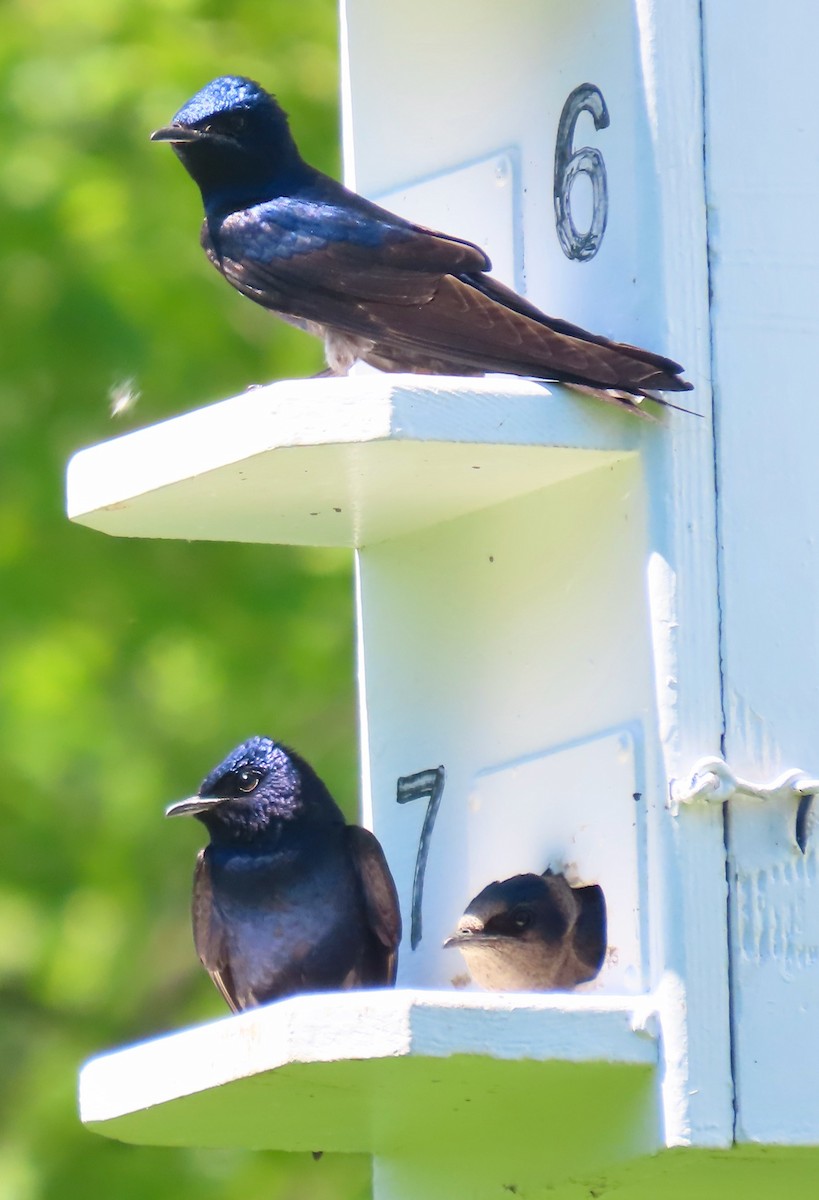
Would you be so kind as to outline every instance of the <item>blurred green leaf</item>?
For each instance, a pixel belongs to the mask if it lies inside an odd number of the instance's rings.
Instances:
[[[243,390],[248,384],[309,373],[321,367],[320,346],[251,305],[221,281],[199,250],[200,196],[167,147],[150,144],[148,135],[209,79],[228,72],[248,74],[274,90],[288,111],[304,155],[331,173],[338,169],[336,12],[334,0],[239,0],[228,8],[209,0],[10,0],[0,10],[0,204],[3,210],[3,337],[0,346],[0,790],[4,835],[0,843],[0,1118],[0,1194],[7,1200],[50,1200],[103,1195],[178,1200],[326,1200],[368,1195],[369,1167],[366,1159],[131,1148],[82,1130],[75,1109],[76,1072],[83,1058],[108,1047],[223,1013],[222,1003],[196,961],[189,926],[190,882],[200,828],[163,823],[163,807],[191,790],[232,745],[255,731],[280,737],[306,753],[350,813],[356,802],[351,563],[348,554],[273,547],[113,540],[67,523],[62,502],[66,460],[79,447]],[[109,416],[113,388],[141,395],[116,421]]]

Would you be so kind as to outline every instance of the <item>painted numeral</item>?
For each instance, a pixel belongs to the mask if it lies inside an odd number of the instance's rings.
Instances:
[[[582,262],[592,259],[599,249],[606,228],[608,207],[607,176],[604,159],[598,149],[586,146],[575,150],[573,144],[577,119],[583,111],[590,113],[597,131],[610,125],[610,117],[600,90],[594,85],[586,83],[574,89],[565,102],[560,118],[556,142],[554,174],[554,200],[556,229],[562,250],[568,258]],[[578,231],[571,214],[571,191],[578,174],[585,174],[592,185],[592,215],[590,227],[585,233]]]
[[[442,797],[445,781],[445,769],[443,765],[436,768],[424,770],[398,779],[396,800],[400,805],[421,799],[429,799],[421,831],[415,865],[412,894],[410,943],[414,951],[422,938],[422,903],[425,871],[432,832]]]

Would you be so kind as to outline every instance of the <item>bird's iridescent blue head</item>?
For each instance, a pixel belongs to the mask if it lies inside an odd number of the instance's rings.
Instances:
[[[279,790],[298,791],[298,774],[288,751],[268,737],[253,736],[232,750],[221,763],[208,773],[198,790],[201,798],[239,798],[255,793],[265,780]]]
[[[220,113],[237,113],[243,110],[263,110],[272,106],[278,109],[275,101],[258,83],[246,77],[227,75],[213,80],[193,96],[173,117],[173,125],[191,127],[210,120]]]
[[[307,169],[292,138],[286,115],[273,96],[254,81],[242,76],[224,76],[211,81],[177,111],[170,125],[156,130],[150,140],[168,142],[201,189],[206,209],[228,211],[248,206],[268,198]]]
[[[267,737],[254,736],[237,746],[204,779],[196,795],[170,805],[166,810],[165,816],[194,815],[206,825],[214,842],[235,843],[257,839],[268,830],[274,837],[282,823],[306,817],[343,822],[343,817],[321,781],[306,761],[293,751]]]

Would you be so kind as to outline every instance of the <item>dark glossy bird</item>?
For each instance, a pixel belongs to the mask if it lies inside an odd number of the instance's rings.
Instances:
[[[233,750],[204,780],[197,795],[168,806],[165,816],[194,815],[207,827],[211,842],[199,853],[194,876],[192,913],[195,946],[201,961],[232,1010],[238,1011],[295,993],[393,985],[401,924],[396,888],[379,842],[368,830],[348,824],[321,779],[301,756],[266,737],[252,737]]]
[[[571,384],[623,404],[659,391],[689,391],[678,363],[637,347],[613,342],[546,314],[489,275],[492,263],[478,245],[416,225],[377,206],[305,163],[290,133],[287,117],[275,99],[251,79],[227,75],[210,82],[176,113],[171,124],[152,133],[152,140],[168,142],[201,190],[206,215],[201,238],[207,257],[236,289],[282,318],[323,338],[330,373],[343,374],[359,359],[385,371],[475,376],[497,372]]]
[[[474,981],[488,990],[538,991],[567,990],[598,975],[606,952],[606,908],[603,892],[599,885],[572,888],[564,876],[547,870],[543,875],[523,874],[489,884],[470,902],[453,935],[444,942],[445,947],[455,946],[462,952]]]

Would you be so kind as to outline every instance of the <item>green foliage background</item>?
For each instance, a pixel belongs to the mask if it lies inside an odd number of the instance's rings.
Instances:
[[[350,560],[348,554],[255,546],[118,541],[67,523],[62,490],[66,461],[75,449],[271,379],[309,373],[321,367],[320,347],[241,298],[209,267],[198,246],[200,197],[167,147],[149,144],[148,135],[209,79],[223,73],[246,73],[277,91],[306,157],[337,172],[337,16],[333,0],[142,0],[7,0],[0,10],[0,190],[3,315],[0,336],[0,965],[0,1196],[7,1200],[110,1196],[209,1200],[350,1197],[368,1192],[368,1162],[358,1158],[161,1150],[126,1147],[85,1132],[76,1119],[75,1083],[81,1061],[102,1049],[224,1013],[224,1007],[194,959],[188,916],[191,869],[202,831],[191,823],[162,824],[163,805],[189,792],[230,746],[255,731],[289,740],[311,759],[350,812],[356,804]],[[109,390],[130,378],[142,396],[133,413],[114,421],[109,414]]]

